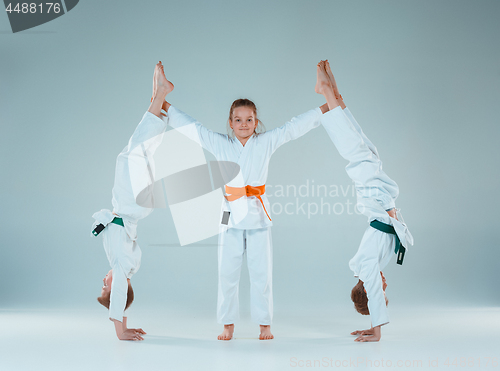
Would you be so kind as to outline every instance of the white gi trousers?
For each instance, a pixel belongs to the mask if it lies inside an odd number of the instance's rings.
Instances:
[[[117,157],[115,172],[115,180],[112,192],[113,196],[112,202],[114,215],[110,210],[104,209],[93,214],[95,221],[92,230],[99,224],[103,224],[105,228],[102,233],[104,249],[113,272],[110,297],[109,318],[122,322],[126,303],[128,287],[127,279],[131,278],[139,269],[141,261],[141,250],[137,242],[137,222],[151,213],[153,209],[140,206],[136,203],[133,184],[138,182],[146,186],[153,182],[149,178],[150,172],[154,174],[153,154],[162,141],[162,136],[166,129],[168,115],[165,121],[147,111],[131,137],[128,144]],[[123,219],[124,227],[120,226],[110,222],[117,216]]]
[[[239,317],[239,281],[243,257],[246,253],[251,286],[250,290],[251,298],[251,315],[252,321],[260,325],[271,325],[273,313],[272,274],[273,257],[271,231],[271,227],[256,229],[239,229],[231,228],[223,230],[219,233],[218,256],[218,269],[219,273],[218,292],[217,315],[218,324],[234,324]]]
[[[408,247],[407,243],[413,244],[413,238],[398,211],[398,220],[389,216],[386,211],[395,207],[395,201],[399,193],[398,185],[382,170],[382,164],[377,150],[373,144],[366,136],[357,122],[347,108],[343,111],[340,106],[323,115],[322,122],[328,134],[342,157],[349,161],[345,171],[355,183],[357,194],[358,206],[364,215],[368,216],[368,222],[376,220],[393,226],[404,247]],[[348,264],[353,272],[364,284],[368,299],[368,306],[373,327],[385,324],[389,322],[380,272],[394,256],[395,240],[394,236],[380,231],[370,226],[365,232],[358,251]]]

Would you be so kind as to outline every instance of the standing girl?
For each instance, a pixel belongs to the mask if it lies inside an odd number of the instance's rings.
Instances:
[[[232,161],[240,166],[240,173],[225,186],[225,198],[220,228],[218,248],[218,288],[217,321],[224,325],[223,332],[218,336],[218,340],[230,340],[233,336],[234,324],[239,317],[239,281],[243,257],[246,253],[251,287],[251,313],[252,321],[260,325],[260,340],[273,339],[270,327],[272,322],[273,312],[272,277],[272,245],[271,230],[272,222],[269,203],[265,191],[269,162],[272,155],[279,147],[291,140],[297,139],[320,124],[321,115],[329,109],[327,105],[314,109],[294,118],[279,128],[264,132],[257,115],[257,109],[254,103],[247,99],[238,99],[231,105],[228,123],[228,135],[212,132],[171,105],[168,112],[170,116],[183,115],[184,119],[171,120],[177,127],[194,123],[202,147],[212,153],[218,161]]]

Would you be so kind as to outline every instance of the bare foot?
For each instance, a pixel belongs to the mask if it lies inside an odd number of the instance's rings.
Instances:
[[[165,77],[163,65],[162,65],[161,61],[156,65],[155,70],[155,75],[156,89],[154,93],[154,96],[160,95],[161,96],[165,96],[171,92],[174,88],[174,85]]]
[[[261,340],[266,340],[273,339],[274,337],[270,329],[270,325],[260,325],[260,328],[261,332],[259,338]]]
[[[328,89],[332,89],[332,85],[328,76],[326,72],[325,66],[325,62],[324,61],[320,61],[317,66],[317,82],[315,88],[315,92],[319,94],[324,95],[325,90]]]
[[[339,98],[340,94],[334,77],[329,64],[328,60],[326,60],[325,63],[325,68],[328,76],[332,84],[336,97]]]
[[[168,110],[169,104],[165,105],[165,98],[174,88],[172,83],[166,79],[161,61],[156,64],[154,73],[153,88],[153,96],[148,111],[160,118],[167,115],[162,112],[162,109]]]
[[[218,336],[218,340],[231,340],[233,336],[234,330],[234,324],[229,324],[231,325],[224,325],[224,329],[222,333]]]
[[[326,60],[325,63],[325,69],[328,76],[332,85],[334,94],[342,109],[346,109],[346,106],[340,93],[339,92],[336,82],[330,67],[328,60]]]

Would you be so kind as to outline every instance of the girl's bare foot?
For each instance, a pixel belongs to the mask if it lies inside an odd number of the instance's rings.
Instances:
[[[266,340],[273,339],[274,337],[270,329],[270,325],[260,325],[260,328],[261,332],[259,338],[261,340]]]
[[[325,62],[324,61],[320,61],[317,66],[317,82],[315,88],[315,92],[319,94],[324,95],[325,94],[325,90],[330,89],[332,89],[332,85],[328,76],[326,72],[325,66]]]
[[[231,340],[233,336],[234,330],[234,324],[230,324],[228,325],[224,325],[224,329],[222,333],[218,336],[218,340]]]

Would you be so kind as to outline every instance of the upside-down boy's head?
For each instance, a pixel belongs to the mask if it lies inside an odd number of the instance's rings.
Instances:
[[[97,299],[100,304],[109,309],[110,303],[110,299],[112,280],[112,269],[106,275],[103,280],[103,286],[101,290],[101,295]],[[125,309],[128,309],[132,303],[134,299],[134,293],[129,279],[128,281],[128,287],[126,304]]]
[[[369,315],[368,302],[367,294],[365,289],[363,285],[363,281],[359,280],[357,284],[353,288],[351,292],[351,299],[357,312],[363,315]],[[387,306],[389,301],[385,295],[385,289],[386,285],[385,280],[385,276],[384,278],[383,285],[385,301]]]

